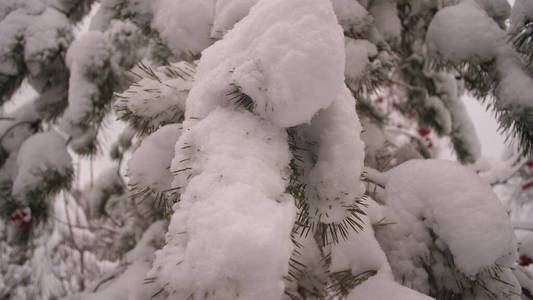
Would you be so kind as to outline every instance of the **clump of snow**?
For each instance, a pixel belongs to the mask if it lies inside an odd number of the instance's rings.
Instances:
[[[138,130],[142,130],[148,127],[156,129],[162,125],[181,121],[184,115],[186,100],[193,83],[195,71],[194,66],[186,62],[179,62],[168,66],[160,67],[154,70],[148,67],[150,73],[143,76],[142,79],[135,83],[128,89],[122,93],[117,95],[118,100],[115,104],[114,107],[118,117],[130,122],[133,127]],[[147,71],[135,70],[136,75]]]
[[[124,189],[122,179],[117,168],[118,167],[113,166],[102,172],[99,176],[94,185],[91,189],[88,199],[87,204],[91,215],[99,217],[106,212],[106,205],[111,197],[121,195]]]
[[[139,148],[136,149],[128,163],[128,168],[129,184],[142,186],[151,188],[158,191],[163,191],[170,188],[173,176],[170,170],[171,161],[174,156],[174,146],[181,133],[181,126],[178,124],[170,124],[162,127],[143,140]]]
[[[354,201],[363,195],[365,187],[359,180],[363,169],[364,153],[364,145],[360,138],[360,133],[362,129],[355,111],[355,101],[348,88],[344,87],[330,107],[319,112],[312,121],[309,130],[310,137],[318,142],[317,162],[307,175],[307,183],[306,196],[313,212],[316,206],[321,213],[321,221],[325,223],[340,223],[346,215],[346,208],[355,205]]]
[[[533,3],[528,0],[516,0],[513,6],[511,12],[509,32],[513,33],[518,32],[526,23],[533,15]]]
[[[357,40],[350,38],[345,38],[346,63],[345,72],[346,79],[349,84],[357,84],[360,79],[364,76],[371,63],[371,59],[377,58],[378,52],[376,46],[367,40],[363,40],[361,39]]]
[[[14,50],[21,49],[25,30],[34,17],[27,14],[20,10],[16,10],[11,13],[4,19],[0,23],[0,74],[13,75],[17,75],[20,71],[19,62],[24,54]]]
[[[30,73],[34,76],[40,75],[46,68],[50,68],[50,63],[63,64],[63,61],[55,61],[60,53],[67,49],[73,38],[71,32],[72,25],[64,14],[54,8],[48,7],[45,11],[33,20],[27,28],[25,32],[25,41],[24,54],[26,65]]]
[[[496,57],[499,50],[506,40],[505,32],[481,8],[472,0],[467,0],[455,5],[446,7],[439,11],[432,20],[428,29],[426,39],[429,53],[433,55],[439,56],[454,63],[459,63],[473,59],[479,59],[483,61],[488,61]]]
[[[66,142],[64,138],[55,131],[48,131],[33,135],[24,142],[20,148],[17,158],[17,163],[19,167],[17,175],[13,185],[13,195],[23,195],[27,192],[39,186],[46,172],[52,170],[60,174],[64,175],[72,169],[72,159],[66,148]]]
[[[432,228],[440,241],[447,246],[453,255],[456,266],[466,275],[473,276],[480,272],[483,268],[499,264],[507,265],[513,261],[516,255],[516,242],[510,221],[504,209],[489,185],[485,184],[480,177],[470,170],[452,162],[433,160],[411,160],[385,173],[387,180],[385,184],[385,196],[387,205],[405,217],[404,222],[421,222],[415,220],[422,220]]]
[[[236,25],[225,37],[204,52],[198,68],[197,82],[192,90],[188,99],[186,116],[202,118],[215,107],[221,105],[235,105],[228,93],[243,93],[253,100],[253,111],[283,128],[309,122],[317,111],[330,105],[343,86],[345,58],[343,43],[344,37],[329,1],[285,1],[275,0],[260,2],[252,8],[249,15]]]
[[[215,15],[211,32],[212,37],[222,38],[226,32],[232,29],[234,25],[246,16],[247,16],[250,10],[259,0],[216,0]]]
[[[370,278],[352,290],[346,299],[351,300],[368,299],[377,300],[388,300],[392,299],[399,300],[431,300],[432,298],[405,287],[387,278],[386,276],[377,275]]]
[[[496,90],[498,101],[495,103],[496,107],[506,109],[514,113],[518,113],[522,112],[524,108],[533,108],[533,101],[531,101],[531,95],[530,90],[533,85],[533,79],[524,68],[521,64],[520,59],[512,50],[508,49],[497,58],[497,65],[498,73],[501,79]]]
[[[349,239],[341,241],[332,248],[331,255],[331,263],[329,270],[333,272],[343,271],[347,269],[351,270],[352,274],[359,274],[366,271],[377,271],[377,276],[383,276],[392,282],[394,281],[391,269],[386,256],[376,238],[368,216],[362,216],[361,218],[364,225],[363,229],[355,233],[351,234]]]
[[[401,39],[402,25],[401,21],[399,18],[397,5],[396,1],[392,0],[377,0],[373,1],[369,9],[370,14],[374,17],[374,24],[384,39],[390,43],[395,44],[399,43]]]
[[[504,23],[509,17],[511,13],[511,6],[507,0],[475,0],[486,12],[489,16],[495,20],[499,24],[503,25]]]
[[[108,284],[100,286],[97,292],[86,292],[68,297],[63,300],[118,300],[149,299],[162,300],[166,298],[157,297],[160,287],[153,284],[146,284],[146,274],[149,270],[152,262],[154,258],[154,254],[157,249],[161,248],[164,243],[164,234],[168,223],[164,221],[159,221],[152,224],[144,233],[134,249],[127,253],[125,259],[126,270],[115,279]],[[165,296],[164,292],[161,296]]]
[[[98,87],[91,79],[99,75],[101,79],[105,79],[110,59],[112,54],[110,46],[106,39],[104,34],[96,31],[90,31],[85,34],[73,42],[67,53],[66,62],[71,72],[69,94],[69,105],[65,113],[65,118],[72,120],[74,122],[79,122],[85,119],[92,109],[92,96],[98,93]]]
[[[345,32],[352,33],[359,33],[367,30],[371,24],[373,20],[366,9],[357,1],[345,0],[331,0],[331,2],[339,23],[343,28]]]
[[[475,163],[481,156],[481,143],[477,135],[473,122],[469,116],[465,105],[458,89],[457,81],[453,75],[444,73],[437,73],[432,75],[436,87],[437,93],[441,94],[440,98],[444,104],[450,121],[446,123],[447,133],[450,133],[456,152],[458,153],[462,162]]]
[[[166,239],[168,243],[157,255],[153,270],[158,279],[158,283],[177,298],[200,297],[207,293],[215,299],[250,299],[258,297],[268,299],[279,299],[283,293],[284,286],[282,277],[287,273],[289,258],[293,247],[290,236],[294,220],[295,210],[292,198],[284,195],[287,179],[287,168],[290,159],[286,133],[282,130],[246,111],[236,111],[231,108],[219,108],[197,123],[189,122],[177,144],[172,170],[176,175],[173,186],[182,187],[181,201],[176,205]]]
[[[0,145],[0,147],[10,153],[12,152],[16,153],[20,146],[27,138],[33,134],[34,130],[32,130],[31,125],[40,119],[33,102],[28,102],[9,114],[0,117],[1,118],[7,118],[4,120],[0,120],[0,136],[3,136]]]
[[[212,43],[210,37],[210,27],[213,21],[214,1],[210,0],[186,0],[182,1],[168,0],[160,0],[154,4],[154,17],[151,25],[158,31],[161,37],[166,44],[178,58],[184,59],[186,58],[190,59],[197,56]]]

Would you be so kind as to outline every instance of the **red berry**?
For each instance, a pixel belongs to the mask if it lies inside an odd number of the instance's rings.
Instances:
[[[526,190],[530,188],[533,188],[533,180],[532,180],[528,182],[526,182],[526,183],[522,185],[522,190]]]
[[[533,259],[532,259],[526,255],[521,255],[519,259],[519,264],[522,266],[527,266],[531,264],[532,262],[533,264]]]
[[[418,132],[420,136],[424,137],[428,135],[429,135],[430,131],[429,129],[421,128],[417,130],[419,131]]]

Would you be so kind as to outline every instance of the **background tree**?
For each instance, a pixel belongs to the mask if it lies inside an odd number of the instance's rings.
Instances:
[[[480,145],[460,97],[468,91],[497,113],[501,128],[518,140],[522,158],[532,154],[530,17],[533,13],[530,1],[518,1],[512,10],[505,0],[424,1],[282,0],[154,0],[59,1],[26,0],[0,2],[0,95],[4,107],[0,123],[0,199],[2,256],[8,259],[0,265],[0,296],[7,299],[51,299],[68,295],[68,299],[327,299],[331,298],[482,299],[520,299],[521,288],[513,269],[517,254],[511,223],[489,186],[470,169],[480,170]],[[114,164],[85,189],[72,183],[85,171],[72,161],[107,155]],[[107,148],[101,140],[109,116],[116,116],[126,127]],[[9,102],[23,82],[32,86],[39,96],[24,105]],[[448,142],[453,146],[459,164],[432,160]],[[76,36],[73,30],[92,5],[95,9],[88,32]]]

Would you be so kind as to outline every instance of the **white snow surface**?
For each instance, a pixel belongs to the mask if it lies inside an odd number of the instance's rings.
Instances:
[[[364,30],[370,25],[372,20],[368,12],[358,1],[344,0],[331,0],[332,5],[336,15],[339,23],[345,31],[350,32],[359,32]]]
[[[159,33],[161,37],[177,57],[197,56],[212,43],[210,37],[210,28],[213,21],[214,4],[214,0],[184,0],[180,1],[170,0],[161,0],[154,3],[154,17],[152,21],[152,25]]]
[[[287,272],[289,258],[293,247],[290,236],[295,214],[294,199],[284,194],[290,157],[286,133],[282,130],[246,111],[236,111],[232,108],[218,108],[200,122],[189,121],[178,141],[172,169],[176,174],[173,186],[183,187],[180,201],[175,208],[166,239],[168,243],[157,255],[153,270],[158,275],[158,282],[178,299],[185,299],[191,294],[198,298],[208,292],[213,299],[281,299],[284,287],[282,278]]]
[[[118,101],[115,105],[118,116],[126,112],[130,112],[137,117],[150,120],[154,128],[166,123],[179,121],[183,116],[185,110],[186,100],[194,79],[195,67],[186,62],[179,62],[168,66],[160,67],[153,71],[157,78],[148,75],[132,85],[124,92],[117,96]],[[137,74],[142,74],[140,70],[133,70]]]
[[[345,58],[343,33],[329,1],[311,0],[296,0],[292,1],[272,0],[260,2],[252,8],[249,15],[236,25],[223,39],[204,51],[198,69],[197,81],[188,98],[186,117],[204,118],[215,106],[232,104],[229,94],[236,88],[253,99],[255,106],[255,112],[279,126],[288,127],[308,122],[318,110],[329,107],[343,86]]]
[[[54,131],[48,131],[33,135],[26,140],[20,148],[17,158],[17,163],[19,167],[17,175],[13,185],[13,195],[25,194],[23,193],[34,188],[41,183],[43,174],[42,172],[52,170],[63,173],[72,168],[72,160],[70,155],[67,150],[65,139],[58,133]]]
[[[226,32],[232,29],[234,25],[246,16],[247,16],[250,10],[259,0],[217,0],[215,8],[215,15],[211,32],[212,37],[222,38]]]
[[[505,44],[506,38],[505,32],[487,14],[474,0],[465,0],[456,5],[446,7],[440,10],[435,16],[431,22],[427,33],[426,40],[429,53],[435,55],[439,55],[448,60],[457,63],[472,59],[480,59],[484,61],[490,60],[496,57],[501,46]]]
[[[319,147],[317,154],[318,158],[315,165],[308,174],[306,194],[309,201],[310,211],[314,211],[315,205],[322,214],[321,221],[325,223],[340,223],[346,215],[346,207],[354,206],[354,200],[362,196],[365,190],[364,185],[360,182],[360,177],[363,170],[364,154],[364,145],[360,137],[362,128],[355,110],[355,101],[348,88],[344,87],[330,107],[319,112],[312,121],[308,135],[314,140],[318,141]]]
[[[397,283],[382,275],[377,275],[370,278],[352,290],[346,300],[392,300],[390,299],[399,300],[428,300],[435,299],[405,287]]]
[[[372,2],[371,6],[369,8],[370,13],[374,19],[374,23],[376,27],[385,40],[393,44],[398,43],[401,39],[402,26],[401,21],[398,15],[397,3],[393,0],[377,0]]]
[[[174,156],[174,147],[181,133],[181,124],[171,124],[162,127],[143,140],[139,148],[136,149],[128,163],[128,168],[129,184],[139,185],[143,187],[149,187],[158,191],[163,191],[170,188],[170,185],[173,179],[173,175],[170,171],[171,162]]]
[[[48,7],[44,12],[37,17],[30,23],[25,32],[25,40],[24,55],[26,64],[31,74],[35,76],[41,72],[43,68],[43,64],[54,60],[60,51],[67,48],[72,40],[71,30],[72,26],[66,16],[62,13],[54,8]]]
[[[510,24],[510,29],[509,27],[510,32],[515,32],[519,30],[524,25],[528,18],[531,18],[533,15],[533,2],[530,0],[516,0],[513,6],[511,11]]]
[[[371,63],[370,59],[375,58],[378,54],[377,47],[373,44],[367,40],[359,39],[345,38],[346,63],[345,72],[346,79],[348,83],[357,83],[364,75]]]
[[[501,204],[489,186],[483,182],[481,178],[472,171],[453,162],[434,160],[411,160],[387,172],[385,176],[389,179],[386,184],[385,195],[387,205],[405,217],[404,221],[419,219],[426,219],[425,223],[429,223],[439,239],[447,245],[453,255],[455,263],[460,270],[469,276],[474,276],[483,268],[499,263],[505,265],[511,264],[516,257],[516,241],[509,218]]]
[[[34,17],[29,15],[22,10],[17,10],[12,12],[0,22],[0,73],[8,75],[15,75],[20,71],[17,60],[13,56],[13,52],[21,43],[20,39],[23,38],[25,30]],[[21,55],[21,53],[14,53],[17,55]]]

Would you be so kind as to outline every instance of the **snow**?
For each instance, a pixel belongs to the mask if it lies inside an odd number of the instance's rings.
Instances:
[[[164,221],[159,221],[154,223],[146,230],[141,239],[137,244],[136,247],[126,254],[125,265],[127,266],[125,271],[107,285],[103,285],[97,292],[88,292],[70,296],[62,299],[65,300],[121,300],[144,299],[152,299],[161,300],[162,298],[151,297],[158,292],[159,288],[144,283],[147,273],[151,266],[151,263],[154,257],[154,252],[164,244],[164,234],[166,230],[167,223]]]
[[[46,5],[45,1],[39,0],[23,0],[25,1],[17,0],[5,0],[0,3],[0,21],[4,19],[8,15],[14,11],[18,10],[27,13],[31,15],[36,15],[40,13],[45,9]]]
[[[344,0],[331,0],[331,2],[339,23],[343,28],[345,32],[355,33],[359,33],[368,29],[372,22],[372,18],[370,16],[368,12],[358,1]]]
[[[472,0],[465,0],[456,5],[446,7],[440,10],[435,16],[431,22],[428,29],[426,39],[428,50],[431,55],[437,55],[454,63],[459,63],[473,59],[478,59],[482,61],[489,61],[497,56],[499,50],[506,41],[506,36],[504,31]]]
[[[516,32],[521,29],[523,25],[527,22],[527,20],[533,16],[533,3],[528,0],[516,0],[513,6],[511,11],[510,24],[509,31],[512,33]]]
[[[356,84],[365,74],[367,70],[371,63],[371,59],[376,58],[378,54],[376,46],[370,42],[366,40],[361,39],[357,40],[349,38],[345,38],[346,63],[345,72],[346,80],[350,83]]]
[[[136,118],[144,120],[142,127],[148,124],[153,128],[157,128],[162,125],[176,122],[180,122],[184,114],[187,96],[192,86],[195,72],[194,66],[186,62],[179,62],[168,66],[160,67],[153,71],[156,77],[144,73],[140,70],[134,70],[135,74],[144,75],[139,81],[133,84],[123,93],[116,95],[118,101],[114,104],[118,117],[126,119],[128,114],[132,114]]]
[[[374,19],[374,24],[384,39],[390,43],[394,44],[398,44],[401,39],[402,24],[400,19],[399,19],[397,6],[396,1],[392,0],[379,0],[373,1],[369,9],[370,13]]]
[[[17,175],[13,185],[13,195],[22,195],[40,185],[43,179],[45,172],[52,170],[64,175],[72,168],[72,159],[66,148],[66,142],[61,135],[54,131],[48,131],[33,135],[23,143],[18,153],[17,159],[17,163],[19,167]]]
[[[481,158],[481,144],[476,132],[473,122],[469,115],[458,88],[457,81],[453,75],[444,73],[432,74],[437,92],[442,95],[440,98],[445,106],[445,110],[447,110],[450,117],[450,122],[446,125],[455,145],[461,147],[462,150],[455,152],[462,152],[466,150],[466,159],[461,157],[461,161],[468,163],[473,163]]]
[[[352,274],[359,274],[363,272],[373,270],[377,271],[377,276],[382,276],[392,282],[394,281],[391,269],[386,256],[375,237],[374,232],[369,217],[361,216],[364,224],[364,229],[356,233],[351,233],[349,240],[343,240],[333,247],[331,253],[331,264],[329,270],[332,272],[342,271],[347,269],[351,270]]]
[[[312,121],[309,131],[312,140],[318,141],[319,149],[317,155],[317,162],[307,175],[307,183],[306,196],[310,206],[310,211],[315,211],[315,206],[321,212],[320,220],[325,223],[341,223],[346,214],[346,208],[355,205],[354,200],[362,196],[365,189],[364,185],[359,180],[363,169],[364,153],[364,145],[359,137],[362,129],[355,111],[355,101],[349,89],[345,86],[339,94],[335,102],[328,108],[319,112]]]
[[[53,63],[57,64],[58,62],[54,61],[59,53],[64,52],[68,47],[73,38],[71,32],[72,26],[66,16],[62,13],[54,8],[48,7],[44,12],[37,17],[30,23],[25,32],[25,40],[24,55],[26,63],[30,73],[34,76],[41,75],[45,68],[50,68],[49,64]],[[61,60],[59,63],[63,63]]]
[[[497,22],[503,24],[509,17],[511,13],[511,6],[508,1],[504,0],[476,0],[477,3],[485,10],[487,14]]]
[[[1,117],[12,118],[15,120],[0,120],[0,135],[2,137],[0,146],[9,153],[13,152],[16,153],[20,146],[27,138],[33,134],[33,131],[30,124],[38,121],[39,117],[37,113],[33,102],[28,102],[9,114]]]
[[[197,81],[188,98],[186,117],[202,118],[216,106],[227,106],[231,104],[230,93],[236,89],[253,99],[255,112],[279,126],[288,127],[309,122],[317,111],[330,105],[342,87],[344,79],[344,38],[329,1],[275,1],[262,1],[252,8],[250,14],[235,26],[225,37],[204,52],[198,67]]]
[[[123,190],[123,183],[121,178],[116,167],[112,166],[107,169],[100,174],[91,189],[89,194],[87,203],[91,216],[95,216],[97,217],[101,216],[104,211],[106,211],[106,204],[112,196],[118,195],[122,194]]]
[[[186,58],[190,59],[196,57],[206,48],[211,44],[210,33],[210,27],[213,21],[212,18],[214,10],[214,0],[186,0],[182,1],[168,0],[161,0],[154,3],[154,17],[152,21],[152,25],[159,33],[164,42],[172,51],[175,56],[182,59]]]
[[[480,272],[482,268],[498,263],[506,265],[515,260],[516,252],[516,242],[510,221],[498,199],[489,186],[472,171],[452,162],[433,160],[411,160],[385,173],[387,177],[385,192],[386,204],[405,217],[404,222],[421,222],[415,220],[422,218],[432,227],[439,240],[448,246],[454,258],[454,262],[461,271],[470,277]]]
[[[211,37],[222,38],[226,32],[232,29],[234,25],[246,16],[247,16],[250,10],[259,0],[216,0],[215,15],[211,32]]]
[[[108,65],[111,54],[111,50],[103,33],[94,31],[90,31],[74,41],[68,51],[66,58],[67,65],[71,72],[69,94],[69,105],[64,115],[69,119],[79,122],[85,118],[92,108],[92,95],[97,94],[98,90],[97,86],[89,78],[95,75],[109,67]]]
[[[19,60],[22,55],[18,49],[21,45],[20,39],[23,38],[26,29],[28,25],[34,18],[21,10],[16,10],[10,14],[0,22],[0,74],[12,75],[16,75],[21,71],[19,67]]]
[[[207,292],[215,299],[251,299],[257,297],[268,299],[279,299],[283,293],[282,277],[286,274],[292,247],[290,236],[295,214],[295,210],[292,198],[284,195],[289,162],[290,158],[286,135],[284,131],[246,111],[236,111],[230,108],[218,108],[201,121],[186,123],[184,132],[178,141],[172,169],[176,176],[173,186],[183,188],[180,202],[176,205],[166,238],[167,244],[157,255],[153,270],[157,274],[159,284],[176,297],[185,299],[191,294],[197,297]]]
[[[139,148],[136,149],[128,163],[128,168],[129,184],[142,186],[151,188],[158,191],[163,191],[169,189],[173,176],[169,169],[174,155],[174,146],[181,133],[181,126],[178,124],[170,124],[162,127],[143,140]]]
[[[358,286],[348,295],[347,300],[369,299],[374,300],[388,300],[392,299],[397,300],[429,300],[434,298],[432,298],[402,286],[395,282],[390,280],[384,276],[377,275],[370,278]]]
[[[533,101],[531,101],[531,95],[530,91],[533,84],[533,79],[524,68],[521,63],[520,60],[512,50],[507,49],[497,58],[497,67],[498,73],[501,79],[497,88],[496,93],[499,100],[495,103],[496,107],[510,110],[513,113],[520,114],[525,108],[529,108],[533,109]]]

